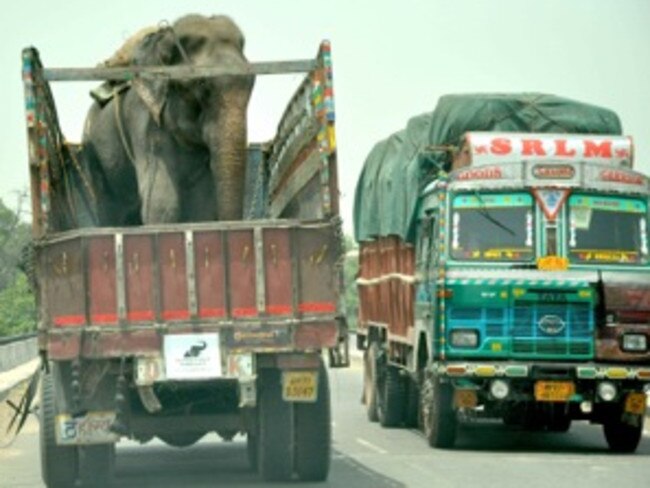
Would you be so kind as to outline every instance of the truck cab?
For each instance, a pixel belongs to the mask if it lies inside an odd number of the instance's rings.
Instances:
[[[467,132],[448,173],[442,174],[423,190],[415,250],[418,281],[416,296],[416,328],[426,335],[432,359],[422,393],[424,429],[433,446],[453,445],[457,415],[502,417],[506,423],[553,431],[568,430],[572,419],[584,419],[603,424],[608,443],[614,450],[634,450],[640,438],[645,407],[644,383],[650,379],[650,291],[648,239],[648,200],[650,185],[646,176],[632,170],[633,144],[629,137],[555,134]]]

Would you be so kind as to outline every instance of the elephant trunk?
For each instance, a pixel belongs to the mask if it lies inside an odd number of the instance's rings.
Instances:
[[[250,91],[243,89],[231,88],[226,92],[221,94],[222,102],[215,123],[207,128],[206,141],[209,147],[211,155],[211,171],[213,176],[216,196],[217,220],[241,220],[243,216],[243,206],[247,157],[247,108]]]

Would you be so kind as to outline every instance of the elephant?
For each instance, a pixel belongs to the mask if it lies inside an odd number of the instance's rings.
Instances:
[[[111,89],[108,95],[96,100],[87,115],[82,138],[83,154],[96,195],[99,226],[115,226],[220,220],[238,220],[242,219],[247,149],[247,108],[255,80],[244,52],[244,36],[233,20],[225,16],[206,16],[191,14],[180,18],[170,26],[143,30],[128,40],[105,65],[164,66],[182,65],[231,67],[246,74],[181,80],[158,77],[138,76],[128,83],[108,82],[102,87]]]

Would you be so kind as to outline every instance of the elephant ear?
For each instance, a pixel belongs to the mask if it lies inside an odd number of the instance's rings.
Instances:
[[[170,28],[162,28],[157,31],[146,36],[139,44],[134,53],[134,66],[162,66],[171,64],[175,46],[173,34]],[[169,82],[166,77],[135,77],[133,81],[133,88],[146,105],[156,123],[161,126],[161,116],[167,97]]]

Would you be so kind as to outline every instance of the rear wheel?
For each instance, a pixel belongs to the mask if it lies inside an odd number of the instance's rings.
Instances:
[[[258,470],[258,454],[259,446],[258,437],[256,433],[249,432],[247,436],[247,455],[250,467],[252,471],[257,472]]]
[[[620,414],[606,421],[603,426],[604,434],[610,450],[621,453],[631,453],[636,450],[641,439],[643,430],[644,416],[640,415],[631,416],[631,420],[635,422],[635,426],[623,421]]]
[[[169,446],[180,448],[190,447],[199,441],[206,433],[200,432],[189,432],[181,433],[177,432],[172,434],[159,434],[158,437]]]
[[[87,446],[79,448],[79,475],[82,487],[105,488],[111,486],[113,478],[115,462],[115,444],[103,444],[99,445]]]
[[[55,397],[55,382],[53,374],[50,372],[43,375],[41,394],[40,439],[41,462],[42,478],[46,486],[50,488],[66,488],[74,486],[77,476],[79,460],[78,450],[77,446],[60,446],[56,444],[55,419],[57,414]]]
[[[380,394],[381,396],[378,406],[378,414],[380,423],[384,427],[397,427],[401,425],[405,414],[405,383],[398,368],[388,365],[385,369],[384,380],[381,384]]]
[[[407,392],[406,396],[405,421],[406,427],[412,428],[416,428],[420,426],[420,389],[418,381],[413,378],[406,379],[406,388]]]
[[[323,481],[327,479],[330,466],[331,429],[330,408],[330,398],[327,371],[321,362],[318,378],[318,395],[315,403],[294,403],[295,423],[295,471],[301,481]]]
[[[293,422],[293,405],[283,400],[282,395],[281,372],[275,368],[261,371],[259,407],[259,432],[258,469],[263,479],[267,481],[285,481],[291,478],[293,471],[293,448],[292,444]]]
[[[366,409],[368,419],[372,422],[376,422],[379,420],[378,409],[378,380],[377,371],[378,373],[377,361],[379,353],[379,347],[376,342],[372,342],[367,349],[364,355],[364,398]]]
[[[423,426],[424,434],[430,446],[438,448],[448,448],[453,447],[456,438],[457,422],[456,413],[453,407],[453,388],[451,384],[443,384],[436,377],[430,376],[424,382],[423,389],[421,395],[422,405],[421,403]]]

